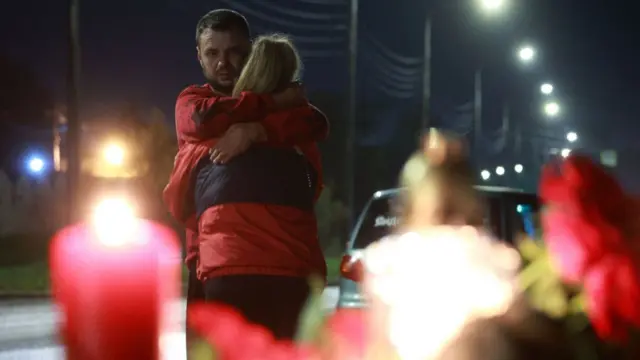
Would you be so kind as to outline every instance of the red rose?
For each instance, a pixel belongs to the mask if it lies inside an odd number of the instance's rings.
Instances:
[[[225,305],[201,303],[202,304],[191,304],[187,316],[188,325],[211,345],[215,348],[217,352],[225,354],[233,351],[237,343],[242,336],[246,336],[250,326],[241,315],[234,309]]]
[[[587,310],[591,321],[598,335],[606,339],[625,340],[627,336],[627,330],[629,326],[640,328],[640,280],[636,265],[630,257],[620,254],[611,254],[591,268],[586,277],[584,284],[587,297]]]
[[[552,260],[562,279],[569,283],[582,283],[585,273],[607,253],[614,251],[620,251],[622,243],[621,235],[618,230],[605,222],[598,212],[591,212],[591,216],[587,217],[559,209],[551,209],[543,214],[542,221],[545,242],[552,256]]]
[[[582,215],[584,211],[594,209],[602,214],[609,221],[619,224],[620,218],[625,218],[630,209],[629,203],[630,199],[616,180],[602,168],[587,157],[576,155],[572,155],[563,161],[559,167],[554,164],[547,165],[543,169],[538,192],[546,205],[561,205],[564,210],[575,212]]]
[[[638,209],[624,192],[616,180],[588,158],[580,156],[571,156],[562,163],[558,170],[548,166],[544,169],[540,185],[540,195],[543,201],[550,209],[543,214],[542,221],[545,238],[552,259],[563,280],[572,283],[583,283],[586,292],[588,313],[596,330],[601,337],[612,339],[623,339],[630,325],[640,326],[640,309],[636,308],[640,301],[640,284],[637,264],[640,259],[635,249],[637,242],[629,233],[631,219],[636,219]]]
[[[225,360],[312,360],[317,358],[315,349],[307,347],[299,347],[295,343],[275,340],[271,333],[264,327],[249,323],[243,316],[234,309],[225,305],[208,303],[190,305],[188,316],[188,324],[194,331],[202,336],[215,350],[219,358]]]
[[[366,347],[366,322],[365,311],[360,309],[339,309],[327,320],[327,329],[330,333],[332,339],[341,345],[337,345],[346,347],[349,349],[342,349],[344,353],[348,351],[352,358],[364,358]]]

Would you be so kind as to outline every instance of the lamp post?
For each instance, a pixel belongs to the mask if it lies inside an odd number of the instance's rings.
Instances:
[[[431,73],[432,51],[432,17],[428,14],[427,14],[424,31],[424,46],[423,69],[423,86],[422,115],[421,124],[423,131],[429,127],[430,100],[431,96]],[[503,9],[505,5],[505,0],[480,0],[480,6],[486,13],[495,13]],[[481,81],[480,70],[476,74],[476,93],[479,86],[481,89]],[[474,110],[477,114],[478,109]]]
[[[347,208],[348,212],[347,217],[347,238],[354,224],[355,214],[355,169],[356,163],[355,159],[356,151],[357,93],[357,78],[358,22],[359,0],[351,0],[350,15],[349,42],[349,82],[348,105],[348,115],[345,142],[344,188]]]
[[[80,0],[69,0],[68,54],[67,91],[67,123],[68,127],[67,134],[67,172],[68,222],[73,223],[79,219],[78,203],[79,197],[80,171],[80,124],[78,112],[80,79],[80,54],[79,31],[79,6]]]

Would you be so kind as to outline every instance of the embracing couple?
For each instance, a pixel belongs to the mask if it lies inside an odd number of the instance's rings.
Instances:
[[[164,197],[171,214],[187,226],[187,263],[189,270],[188,304],[199,301],[223,303],[239,310],[248,320],[266,327],[278,338],[291,338],[295,333],[299,314],[309,294],[308,277],[313,274],[326,277],[326,265],[318,240],[314,205],[322,189],[322,166],[317,143],[328,136],[328,122],[324,114],[308,103],[298,82],[301,68],[299,55],[289,39],[280,35],[259,36],[252,41],[249,24],[242,15],[234,11],[221,9],[208,12],[198,23],[196,33],[197,56],[206,80],[206,85],[188,87],[178,95],[175,113],[179,149]]]

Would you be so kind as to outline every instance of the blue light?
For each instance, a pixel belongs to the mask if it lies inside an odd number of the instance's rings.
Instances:
[[[30,172],[34,174],[38,174],[42,173],[45,168],[45,161],[40,157],[34,156],[28,160],[28,168]]]
[[[517,205],[517,208],[516,209],[518,213],[522,213],[523,211],[524,210],[522,205]]]

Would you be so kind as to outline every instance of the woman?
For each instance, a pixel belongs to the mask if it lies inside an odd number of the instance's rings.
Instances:
[[[195,187],[196,214],[199,218],[199,253],[198,276],[203,279],[206,301],[226,304],[238,309],[249,321],[265,326],[278,338],[292,338],[296,331],[298,316],[309,294],[307,279],[311,275],[326,276],[326,264],[318,241],[314,205],[322,183],[320,154],[315,143],[304,143],[297,139],[283,139],[270,132],[269,121],[280,121],[291,124],[278,127],[295,126],[316,111],[311,105],[305,103],[296,108],[282,111],[263,120],[264,137],[243,153],[221,165],[206,160],[197,171]],[[243,92],[262,93],[278,92],[299,78],[301,63],[298,54],[290,40],[280,35],[265,35],[255,39],[250,54],[233,90],[233,95],[238,96]]]
[[[280,34],[273,34],[260,36],[254,41],[251,53],[237,81],[232,93],[237,98],[242,92],[249,91],[255,93],[275,93],[280,91],[301,79],[302,62],[294,45],[288,37]],[[301,143],[289,138],[287,142],[296,143],[299,151],[303,153],[316,172],[318,186],[316,193],[316,199],[320,194],[323,185],[321,157],[320,152],[316,143]],[[288,111],[291,115],[286,119],[293,123],[299,116],[307,113],[311,110],[319,111],[310,104],[302,104],[300,108]],[[277,134],[267,134],[269,139],[274,139],[269,143],[283,143],[282,139],[278,139]]]

